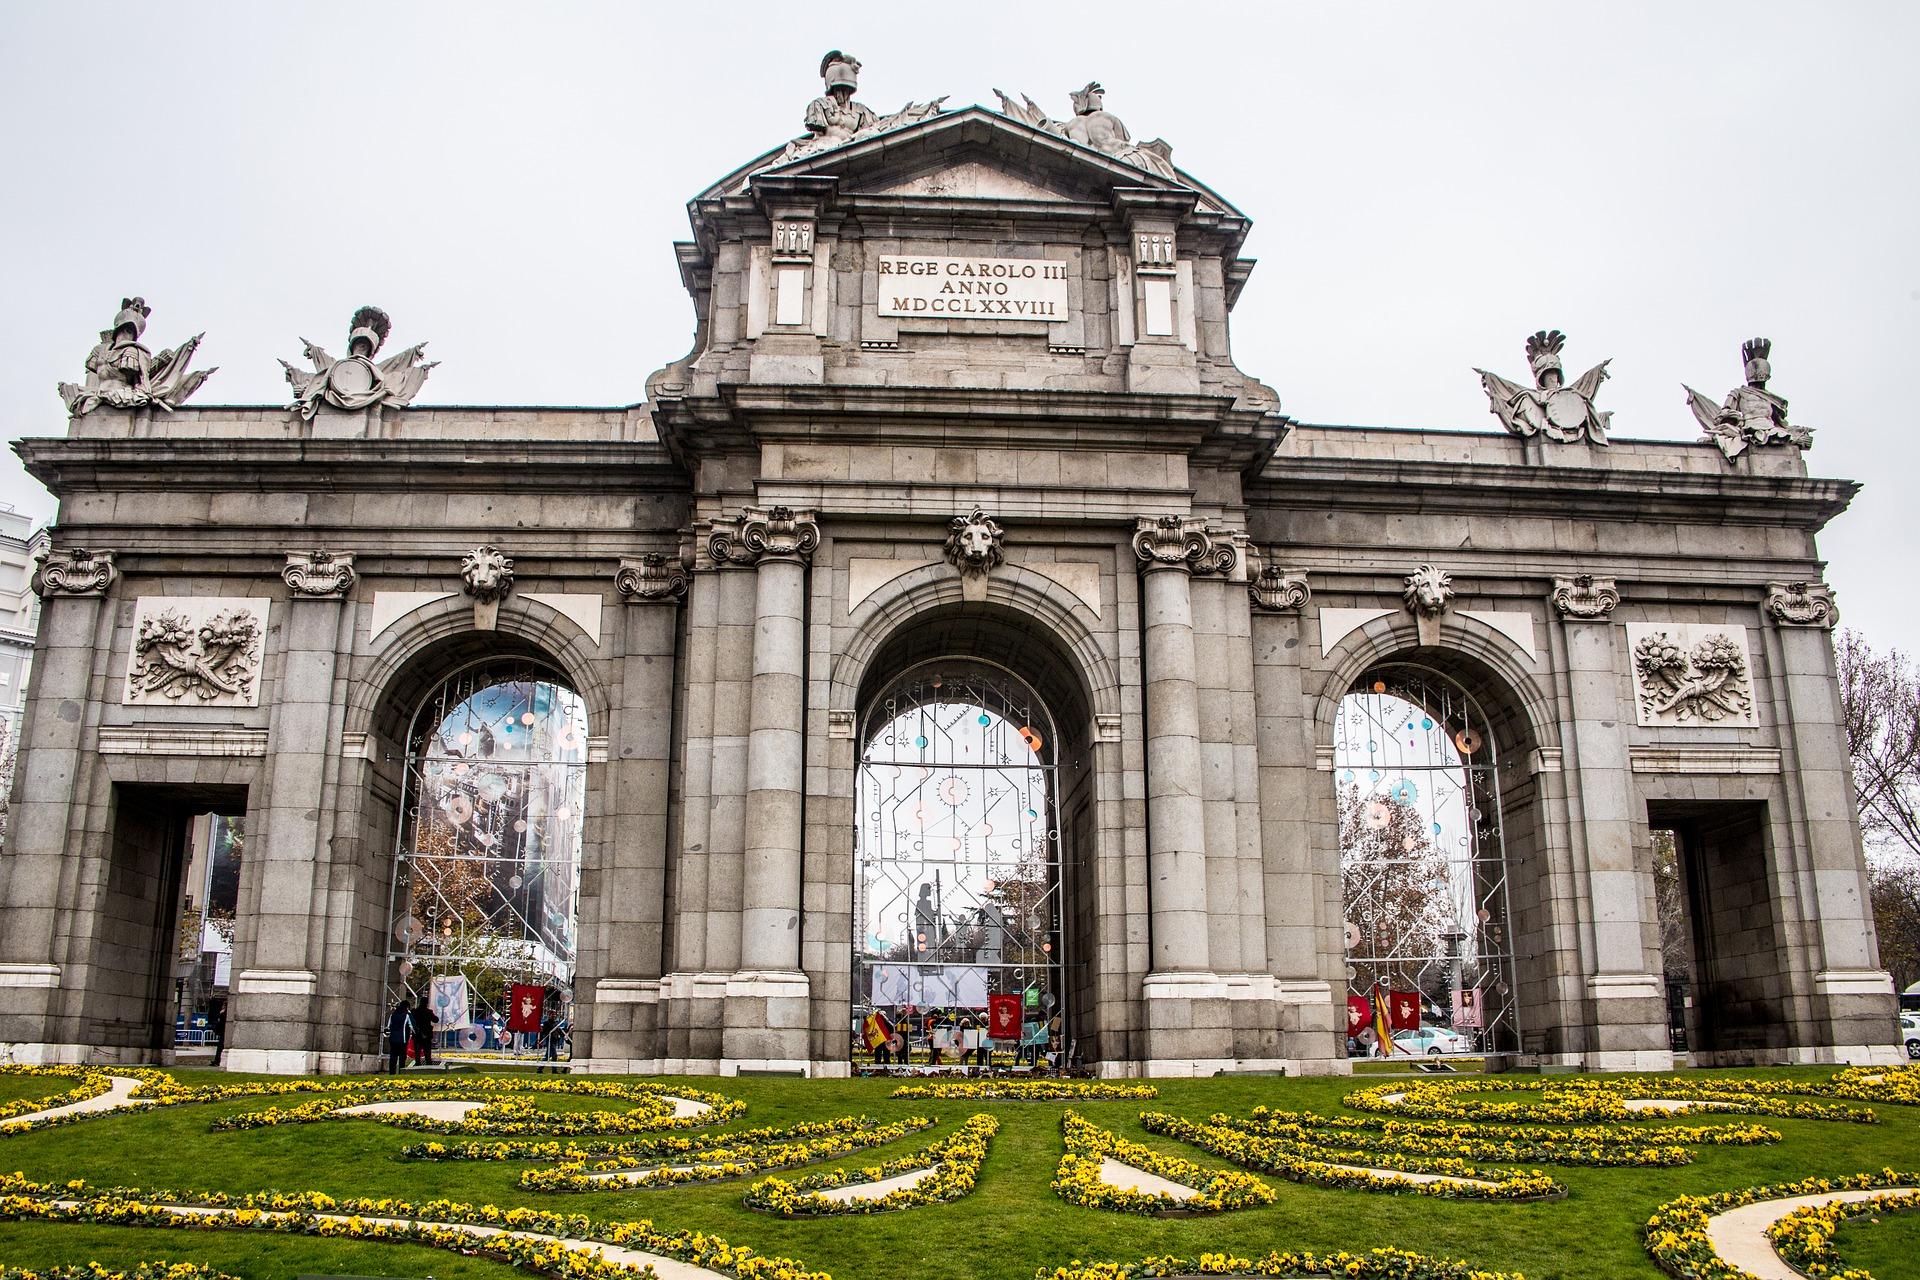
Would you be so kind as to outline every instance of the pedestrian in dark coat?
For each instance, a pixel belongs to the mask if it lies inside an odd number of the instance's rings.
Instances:
[[[412,1024],[411,1008],[404,997],[397,1001],[389,1015],[386,1025],[388,1074],[398,1074],[405,1061]]]
[[[422,1065],[433,1065],[432,1048],[433,1029],[438,1020],[432,1012],[427,995],[421,995],[417,1000],[411,1015],[413,1034],[417,1044],[417,1062]]]

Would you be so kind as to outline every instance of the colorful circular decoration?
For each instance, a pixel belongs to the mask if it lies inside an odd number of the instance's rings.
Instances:
[[[1018,731],[1027,744],[1030,750],[1037,754],[1041,751],[1043,744],[1043,737],[1033,727],[1022,725]]]
[[[1392,824],[1392,811],[1388,804],[1380,800],[1370,802],[1365,812],[1364,821],[1367,828],[1374,831],[1383,831]]]
[[[968,784],[957,775],[951,774],[941,780],[936,789],[936,793],[941,800],[950,806],[956,807],[965,802],[969,794]]]
[[[1483,744],[1482,736],[1476,731],[1470,728],[1463,728],[1453,735],[1454,744],[1463,755],[1471,756],[1477,752]]]

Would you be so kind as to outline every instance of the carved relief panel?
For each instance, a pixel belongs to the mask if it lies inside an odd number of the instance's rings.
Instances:
[[[255,707],[259,700],[259,683],[270,600],[264,598],[184,597],[142,597],[136,600],[133,631],[122,699],[122,705]]]
[[[1737,625],[1667,622],[1630,623],[1627,627],[1636,697],[1637,723],[1644,727],[1749,727],[1757,724],[1753,675],[1745,628]]]

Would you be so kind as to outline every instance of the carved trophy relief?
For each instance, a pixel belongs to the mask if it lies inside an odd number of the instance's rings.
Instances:
[[[769,168],[935,116],[944,112],[945,95],[926,102],[910,102],[897,111],[882,117],[854,98],[862,65],[858,59],[835,48],[824,55],[818,71],[823,81],[823,94],[810,102],[802,118],[806,133],[790,142],[770,164]]]
[[[1636,696],[1637,722],[1643,727],[1746,727],[1756,724],[1753,681],[1745,628],[1737,625],[1684,623],[1635,623],[1627,625]]]
[[[1788,423],[1788,400],[1769,390],[1771,342],[1765,338],[1754,338],[1742,344],[1744,384],[1730,391],[1720,405],[1683,383],[1690,408],[1703,431],[1702,442],[1715,444],[1730,463],[1751,447],[1788,446],[1804,449],[1812,446],[1812,430]]]
[[[1600,385],[1608,378],[1607,361],[1603,361],[1567,386],[1560,357],[1566,336],[1558,330],[1541,330],[1527,338],[1526,351],[1535,385],[1529,388],[1477,368],[1491,411],[1511,434],[1525,438],[1539,435],[1565,444],[1587,440],[1605,447],[1611,412],[1598,410],[1593,403]]]
[[[254,598],[180,597],[141,597],[136,601],[132,639],[122,701],[123,705],[169,706],[257,706],[269,600]]]
[[[993,90],[1005,115],[1165,178],[1177,178],[1171,159],[1172,147],[1162,138],[1137,143],[1118,117],[1104,108],[1104,87],[1097,82],[1089,82],[1083,89],[1069,93],[1074,115],[1070,120],[1058,121],[1048,118],[1031,97],[1022,94],[1019,103],[998,89]]]
[[[156,354],[141,342],[152,308],[140,297],[124,298],[110,328],[99,333],[100,340],[87,356],[82,384],[60,383],[57,387],[72,417],[80,417],[102,405],[117,409],[136,409],[154,406],[170,411],[189,398],[217,369],[189,372],[189,365],[204,334],[195,335],[174,349],[163,349]]]
[[[311,421],[322,403],[341,410],[356,411],[383,403],[405,408],[420,391],[436,362],[423,362],[424,341],[381,361],[374,361],[392,327],[389,316],[378,307],[362,306],[351,317],[346,357],[335,360],[325,349],[303,338],[303,353],[315,368],[311,374],[296,368],[284,360],[280,361],[296,399],[291,407]]]

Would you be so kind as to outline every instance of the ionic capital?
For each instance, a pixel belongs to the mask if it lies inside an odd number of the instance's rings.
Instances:
[[[54,596],[89,597],[103,596],[117,577],[113,551],[91,551],[80,548],[49,548],[37,557],[30,584],[33,591],[44,599]]]
[[[1248,594],[1253,607],[1266,612],[1302,612],[1310,599],[1311,595],[1307,571],[1303,569],[1285,569],[1273,562],[1266,562],[1248,582]]]
[[[357,581],[353,554],[332,552],[322,549],[301,552],[289,551],[281,575],[289,590],[291,599],[302,600],[344,599]]]
[[[1832,589],[1824,584],[1800,582],[1788,583],[1774,582],[1769,584],[1764,612],[1780,626],[1811,627],[1832,630],[1840,620]]]
[[[819,529],[812,512],[775,506],[767,508],[747,507],[736,518],[712,520],[708,540],[708,556],[717,564],[755,565],[768,561],[808,561],[819,543]]]
[[[685,597],[688,589],[688,573],[680,557],[657,552],[649,552],[634,558],[623,558],[615,577],[615,586],[618,593],[628,603],[676,603]]]
[[[1217,539],[1202,517],[1162,516],[1157,518],[1141,517],[1131,543],[1143,572],[1178,569],[1191,573],[1230,573],[1239,559],[1232,538]]]
[[[1581,574],[1572,576],[1555,576],[1550,601],[1560,616],[1569,621],[1608,621],[1613,610],[1620,603],[1621,597],[1615,578]]]

